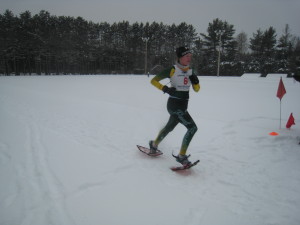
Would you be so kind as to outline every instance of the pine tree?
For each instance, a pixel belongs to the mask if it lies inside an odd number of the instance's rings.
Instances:
[[[288,24],[286,24],[284,31],[281,37],[279,38],[277,48],[277,59],[279,71],[282,72],[290,74],[292,69],[291,68],[293,53],[295,49],[296,43],[296,37],[295,37],[292,35]]]
[[[268,73],[275,72],[276,65],[275,64],[275,58],[274,58],[276,50],[276,33],[275,28],[271,27],[264,32],[263,32],[259,29],[256,34],[253,34],[253,38],[250,39],[250,49],[252,50],[253,56],[252,61],[249,66],[251,67],[256,67],[253,72],[259,72],[263,75],[261,76],[266,76]]]
[[[220,53],[221,59],[223,66],[221,66],[221,70],[223,74],[234,74],[234,68],[232,68],[232,64],[230,63],[234,60],[236,52],[236,45],[237,47],[236,41],[233,36],[235,32],[234,26],[229,24],[225,20],[224,22],[216,18],[213,22],[209,24],[207,31],[208,35],[201,33],[201,36],[204,38],[203,43],[203,49],[205,56],[206,60],[203,65],[206,69],[205,73],[212,74],[216,74],[217,68],[217,63],[219,51]]]

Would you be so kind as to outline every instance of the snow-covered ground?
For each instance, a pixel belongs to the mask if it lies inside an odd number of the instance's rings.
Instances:
[[[154,138],[168,119],[166,108],[167,95],[162,93],[150,84],[150,79],[145,76],[42,76],[0,77],[0,225],[183,225],[300,225],[300,148],[299,144],[300,128],[300,84],[288,78],[283,79],[287,93],[282,100],[282,128],[279,130],[279,100],[276,96],[279,79],[227,77],[200,77],[201,89],[199,93],[191,93],[189,111],[198,126],[198,131],[190,144],[189,151],[192,160],[201,159],[200,163],[191,170],[179,173],[173,172],[168,168],[177,164],[170,154],[178,152],[185,129],[181,124],[161,143],[160,148],[165,154],[160,158],[150,158],[138,151],[136,144],[147,145],[148,141]],[[284,128],[291,112],[297,121],[290,131]],[[269,136],[272,131],[278,132],[279,136]]]

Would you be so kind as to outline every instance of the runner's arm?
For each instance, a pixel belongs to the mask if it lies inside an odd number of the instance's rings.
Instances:
[[[151,80],[151,84],[160,90],[163,90],[163,87],[166,85],[161,84],[160,81],[166,78],[169,78],[170,77],[170,73],[172,69],[173,68],[169,68],[164,70],[158,74]]]

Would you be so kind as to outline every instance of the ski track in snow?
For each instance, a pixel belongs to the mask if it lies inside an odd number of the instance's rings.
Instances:
[[[35,217],[37,215],[41,215],[40,224],[56,224],[57,222],[61,224],[70,224],[71,222],[62,200],[64,199],[65,195],[63,191],[64,190],[59,180],[55,176],[52,172],[47,158],[47,150],[44,145],[42,141],[42,132],[36,124],[32,123],[27,129],[28,142],[28,148],[30,150],[26,164],[33,165],[32,168],[23,168],[27,170],[25,175],[30,182],[29,184],[35,189],[34,197],[30,196],[26,201],[31,202],[30,209],[31,213],[28,218],[26,217],[22,224],[32,224],[37,222]],[[25,207],[24,211],[28,211]],[[56,201],[57,198],[60,201]]]
[[[145,145],[158,130],[157,123],[164,124],[168,116],[164,107],[165,102],[153,103],[150,99],[161,98],[160,93],[152,92],[152,87],[145,87],[150,96],[141,97],[135,96],[135,101],[119,95],[108,95],[110,89],[97,82],[103,78],[109,83],[116,78],[90,77],[44,78],[54,87],[58,84],[54,79],[60,79],[62,87],[57,89],[62,95],[50,92],[51,88],[35,87],[28,83],[28,79],[43,85],[42,77],[31,78],[23,77],[24,86],[11,80],[18,78],[6,78],[6,86],[0,85],[0,103],[3,107],[2,114],[18,131],[12,131],[0,140],[0,163],[7,166],[7,172],[12,174],[11,178],[6,178],[11,189],[7,188],[0,196],[1,225],[16,224],[28,225],[53,224],[76,225],[91,224],[142,224],[183,224],[191,225],[202,224],[258,224],[279,225],[286,224],[295,225],[300,223],[298,213],[300,198],[298,188],[300,184],[299,165],[300,157],[297,137],[299,132],[292,135],[289,131],[281,130],[281,135],[277,137],[267,137],[274,123],[278,123],[277,114],[263,116],[258,113],[251,116],[225,117],[216,117],[217,108],[205,114],[209,104],[202,102],[202,114],[193,109],[194,102],[190,103],[192,115],[196,120],[199,129],[190,147],[193,160],[200,159],[200,163],[191,170],[175,173],[167,169],[176,163],[171,156],[172,151],[176,152],[186,129],[178,127],[166,139],[160,147],[165,154],[157,158],[151,158],[139,152],[135,144]],[[66,78],[76,87],[81,87],[78,82],[91,79],[98,85],[87,84],[92,89],[82,96],[69,87]],[[134,83],[134,88],[149,84],[148,79],[138,77]],[[11,134],[21,135],[20,144],[15,143]],[[148,210],[158,211],[156,218],[149,217]],[[204,79],[202,90],[206,94],[205,85],[215,85]],[[105,96],[98,93],[97,85],[103,87]],[[128,77],[118,77],[124,81],[133,79]],[[229,86],[227,78],[222,82]],[[140,217],[134,218],[138,212]],[[72,93],[65,92],[63,88]]]
[[[26,225],[39,224],[76,224],[68,215],[64,202],[65,194],[62,186],[60,182],[52,171],[49,164],[47,156],[47,147],[44,145],[42,136],[43,132],[37,124],[38,120],[37,114],[34,114],[30,108],[24,104],[11,101],[8,101],[14,110],[6,109],[15,120],[20,122],[25,128],[25,133],[23,134],[26,138],[26,143],[21,150],[26,152],[21,164],[16,166],[15,171],[18,176],[15,185],[17,189],[17,192],[6,206],[7,207],[14,202],[16,198],[21,198],[21,210],[23,215],[18,224]],[[8,152],[7,154],[7,158],[11,158]],[[20,109],[20,111],[15,111],[15,109]]]

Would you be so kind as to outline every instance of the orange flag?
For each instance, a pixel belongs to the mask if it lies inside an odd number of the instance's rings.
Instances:
[[[291,113],[286,125],[286,129],[287,127],[288,129],[293,125],[295,125],[295,121],[292,113]]]
[[[281,77],[279,84],[277,92],[277,97],[281,100],[284,95],[286,94],[286,90],[282,80],[282,79]]]

